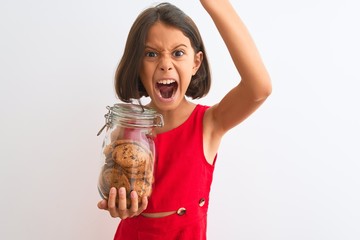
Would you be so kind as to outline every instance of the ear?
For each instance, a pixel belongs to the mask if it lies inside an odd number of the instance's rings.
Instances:
[[[201,65],[203,60],[203,53],[204,52],[200,51],[196,53],[194,57],[194,63],[192,71],[193,71],[192,74],[194,76],[199,68],[200,68]]]

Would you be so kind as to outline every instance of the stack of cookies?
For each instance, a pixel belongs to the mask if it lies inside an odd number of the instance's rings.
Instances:
[[[143,196],[150,196],[152,189],[154,160],[153,155],[149,148],[140,142],[131,140],[116,140],[104,148],[104,154],[106,158],[104,166],[103,166],[98,185],[100,193],[104,199],[108,199],[110,188],[114,187],[118,189],[125,186],[127,198],[127,207],[129,208],[131,203],[130,196],[131,191],[136,191],[139,198],[139,205],[141,205]]]

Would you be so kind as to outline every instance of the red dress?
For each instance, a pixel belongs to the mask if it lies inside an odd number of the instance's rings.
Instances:
[[[203,116],[208,106],[197,105],[187,120],[180,126],[167,132],[159,134],[155,137],[156,150],[155,181],[153,185],[153,191],[149,199],[148,208],[143,212],[148,213],[175,211],[178,213],[172,215],[160,218],[148,218],[140,215],[136,217],[126,219],[121,221],[114,238],[116,240],[135,240],[139,239],[146,240],[206,240],[207,213],[210,189],[213,177],[214,165],[210,165],[206,160],[203,151]]]

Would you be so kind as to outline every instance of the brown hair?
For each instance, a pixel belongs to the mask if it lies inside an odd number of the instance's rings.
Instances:
[[[189,86],[186,92],[186,96],[196,99],[204,96],[210,91],[211,80],[210,69],[204,45],[198,29],[192,19],[181,10],[175,6],[169,3],[161,3],[154,7],[151,7],[143,11],[137,18],[130,29],[122,58],[117,68],[115,76],[115,87],[116,93],[120,100],[127,102],[131,102],[132,99],[139,99],[144,96],[148,97],[148,95],[140,79],[139,75],[142,59],[144,57],[145,43],[148,31],[153,24],[160,21],[167,25],[172,26],[182,31],[185,36],[189,38],[195,53],[201,51],[203,54],[203,60],[201,65],[197,72],[192,78]]]

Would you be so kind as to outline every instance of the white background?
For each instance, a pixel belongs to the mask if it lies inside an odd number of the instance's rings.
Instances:
[[[208,239],[299,240],[324,239],[331,240],[360,239],[360,203],[359,102],[360,10],[358,0],[321,0],[285,1],[248,0],[232,2],[247,25],[255,40],[271,75],[274,89],[270,98],[257,112],[227,135],[221,146],[214,176],[208,222]],[[1,0],[0,15],[0,111],[0,174],[1,193],[0,208],[0,239],[72,239],[112,239],[118,221],[96,207],[99,197],[96,189],[101,144],[103,136],[95,137],[104,122],[105,107],[118,101],[113,91],[113,76],[122,52],[129,28],[140,11],[151,5],[153,1],[77,0],[47,1],[43,0],[23,1]],[[199,103],[213,105],[238,82],[238,77],[224,45],[210,19],[198,1],[179,1],[170,1],[177,5],[195,20],[203,36],[210,59],[214,80],[211,93]]]

